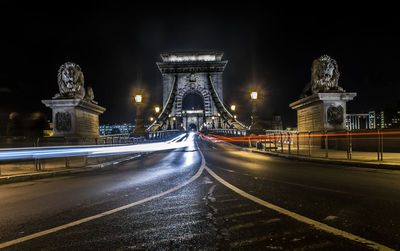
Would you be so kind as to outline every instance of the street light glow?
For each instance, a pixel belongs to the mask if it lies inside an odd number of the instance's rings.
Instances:
[[[231,106],[231,111],[235,111],[236,110],[236,106],[237,105],[233,104]]]
[[[160,112],[160,108],[161,107],[157,106],[154,108],[155,112],[155,113],[159,113]]]
[[[136,94],[134,97],[135,102],[139,104],[142,103],[142,95],[140,94]]]
[[[251,91],[250,95],[252,100],[257,100],[258,96],[258,92],[256,91]]]

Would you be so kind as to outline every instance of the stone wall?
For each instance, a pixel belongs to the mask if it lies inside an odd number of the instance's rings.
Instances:
[[[307,107],[298,111],[297,113],[298,119],[298,131],[300,132],[313,131],[320,131],[324,129],[323,126],[324,123],[323,118],[324,118],[323,109],[324,108],[322,103],[316,105]]]

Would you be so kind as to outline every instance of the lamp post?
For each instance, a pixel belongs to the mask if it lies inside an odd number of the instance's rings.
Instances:
[[[134,97],[134,102],[136,106],[136,116],[134,134],[135,134],[139,136],[144,136],[145,134],[144,121],[142,117],[141,110],[141,106],[143,103],[143,95],[141,94],[135,94]]]
[[[236,114],[234,114],[236,110],[236,106],[237,105],[233,104],[230,106],[231,112],[232,110],[234,120],[236,120],[237,117]]]
[[[258,91],[254,90],[250,91],[250,99],[252,103],[252,111],[250,131],[255,134],[259,134],[262,133],[262,127],[259,123],[257,113],[257,102],[259,98]]]

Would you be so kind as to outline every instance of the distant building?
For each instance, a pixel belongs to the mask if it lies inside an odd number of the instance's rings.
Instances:
[[[392,109],[385,110],[375,111],[371,111],[365,114],[364,113],[360,114],[346,114],[346,126],[347,130],[371,129],[372,130],[377,129],[396,128],[400,128],[400,110]]]
[[[281,117],[279,114],[273,114],[271,119],[261,120],[260,122],[263,128],[267,130],[283,130],[283,125]]]
[[[369,128],[372,129],[376,129],[376,116],[375,111],[370,111],[369,114]]]
[[[120,134],[125,134],[133,132],[133,129],[136,127],[131,123],[125,123],[121,124],[117,124],[109,125],[111,124],[101,125],[99,127],[99,134],[101,135]]]
[[[369,120],[369,114],[346,114],[346,129],[349,130],[355,130],[366,129],[370,129]]]
[[[280,115],[276,114],[274,114],[272,118],[271,127],[272,125],[272,130],[283,130],[283,125],[282,120]]]

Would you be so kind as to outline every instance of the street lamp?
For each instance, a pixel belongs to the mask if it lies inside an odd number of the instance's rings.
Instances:
[[[212,121],[212,129],[215,129],[215,124],[214,119],[215,121],[215,116],[213,116],[211,117]]]
[[[233,104],[229,107],[232,109],[230,110],[234,112],[236,110],[236,106],[237,105]]]
[[[251,91],[250,96],[252,101],[256,101],[258,98],[258,92],[256,91]]]
[[[142,98],[143,98],[142,94],[136,94],[134,97],[135,102],[137,105],[142,103]]]
[[[135,94],[134,97],[134,102],[136,106],[137,110],[136,111],[136,116],[135,125],[134,134],[142,136],[145,134],[144,121],[142,117],[141,110],[141,106],[143,103],[143,95],[141,94]]]
[[[262,133],[262,126],[259,124],[258,117],[256,114],[257,113],[256,108],[257,102],[259,98],[258,95],[258,91],[254,90],[253,90],[251,91],[250,92],[250,97],[252,104],[252,114],[251,118],[252,120],[251,124],[250,129],[254,134],[258,134]]]
[[[158,114],[160,111],[160,107],[159,106],[155,106],[154,109],[156,114]]]

